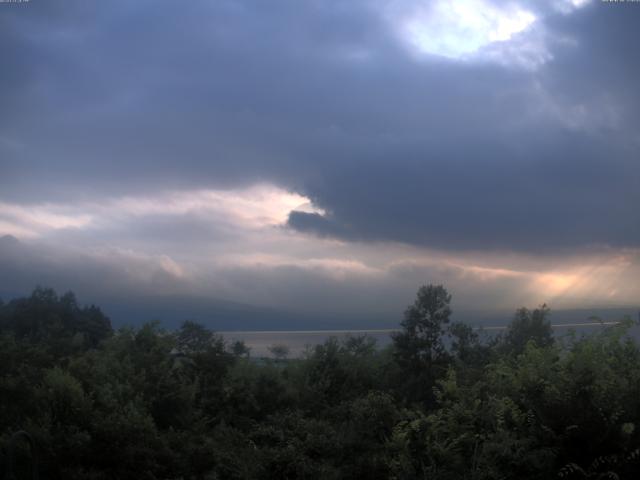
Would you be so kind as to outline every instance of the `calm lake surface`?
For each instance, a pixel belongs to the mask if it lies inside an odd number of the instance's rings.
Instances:
[[[384,347],[391,342],[390,334],[398,330],[393,329],[379,329],[375,330],[345,330],[285,331],[235,331],[219,332],[227,341],[241,340],[250,348],[252,357],[271,357],[268,347],[277,344],[283,344],[290,348],[290,357],[298,357],[308,348],[322,343],[332,336],[341,339],[351,336],[359,336],[366,335],[375,339],[378,347]],[[557,334],[561,335],[573,329],[580,333],[588,333],[598,329],[616,324],[618,322],[578,322],[574,323],[553,324],[552,326]],[[481,329],[485,334],[490,335],[498,333],[507,327],[503,325],[499,326],[486,326]]]
[[[290,348],[290,357],[297,357],[301,355],[307,347],[312,347],[325,341],[332,336],[340,339],[348,337],[349,335],[356,336],[366,335],[375,338],[378,347],[383,347],[391,342],[390,334],[395,330],[324,330],[322,331],[263,331],[241,332],[217,332],[224,336],[226,340],[242,340],[251,350],[251,356],[256,357],[271,356],[268,347],[277,344],[283,344]]]

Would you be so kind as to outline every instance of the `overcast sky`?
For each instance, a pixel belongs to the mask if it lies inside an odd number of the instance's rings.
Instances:
[[[83,302],[136,303],[140,312],[157,307],[159,296],[244,304],[300,314],[300,328],[313,327],[307,317],[398,319],[420,284],[443,283],[454,296],[453,310],[506,310],[548,302],[554,308],[640,304],[640,27],[640,2],[441,0],[215,0],[169,1],[147,0],[31,0],[24,3],[0,3],[0,291],[4,297],[28,292],[38,283],[76,292]],[[177,315],[191,316],[188,300],[180,308]],[[242,314],[233,325],[244,329]]]

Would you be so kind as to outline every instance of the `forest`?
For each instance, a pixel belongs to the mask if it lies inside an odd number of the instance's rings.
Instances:
[[[368,336],[333,338],[310,348],[299,358],[255,358],[242,342],[230,342],[201,324],[187,320],[175,331],[165,330],[158,322],[114,330],[108,317],[96,306],[81,306],[72,292],[60,296],[52,289],[37,287],[30,296],[0,303],[0,478],[82,479],[93,480],[120,479],[475,479],[640,479],[640,349],[631,332],[637,322],[627,317],[614,326],[595,329],[591,334],[554,335],[547,306],[518,309],[504,333],[490,336],[452,319],[452,297],[442,285],[425,285],[418,290],[414,303],[398,315],[401,329],[384,349]],[[34,446],[13,434],[26,431]]]

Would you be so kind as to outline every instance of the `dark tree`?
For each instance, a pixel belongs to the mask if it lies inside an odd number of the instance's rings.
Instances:
[[[407,379],[408,383],[407,387],[409,396],[416,396],[420,399],[430,398],[432,388],[436,379],[444,370],[449,357],[443,341],[443,337],[452,312],[449,305],[452,297],[442,285],[428,285],[420,287],[414,304],[408,307],[404,315],[404,319],[401,323],[403,331],[392,336],[395,348],[395,356],[398,363],[409,375]]]
[[[202,353],[211,348],[215,338],[214,333],[205,327],[205,326],[193,321],[188,320],[183,322],[176,335],[176,347],[184,354],[193,354]]]
[[[246,345],[244,341],[240,340],[237,340],[232,343],[231,347],[231,351],[235,357],[249,357],[250,355],[251,348]]]
[[[524,307],[517,310],[515,314],[514,318],[508,327],[504,340],[505,348],[512,353],[517,354],[523,352],[528,342],[533,341],[539,347],[546,347],[552,345],[554,341],[552,333],[551,325],[548,319],[551,310],[544,304],[532,311]]]
[[[268,347],[269,351],[277,361],[281,361],[286,359],[290,353],[290,348],[285,344],[275,344]]]
[[[55,349],[60,353],[67,353],[68,348],[78,345],[85,348],[95,348],[102,341],[111,336],[113,332],[110,321],[99,308],[93,305],[86,307],[79,306],[73,293],[69,291],[60,297],[50,288],[36,287],[29,297],[15,299],[0,307],[0,329],[10,331],[19,339],[33,342],[48,341],[48,345],[56,344]]]
[[[455,322],[450,325],[449,332],[451,339],[451,349],[453,354],[459,359],[463,361],[469,360],[479,344],[479,337],[472,327],[462,322]]]

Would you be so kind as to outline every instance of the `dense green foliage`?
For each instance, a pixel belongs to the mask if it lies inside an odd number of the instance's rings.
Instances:
[[[487,340],[465,324],[451,323],[450,295],[441,285],[420,288],[415,304],[406,310],[402,328],[388,348],[378,349],[369,337],[333,338],[310,349],[302,358],[286,359],[287,352],[278,346],[275,360],[252,358],[242,343],[231,344],[198,323],[186,322],[177,332],[167,332],[155,323],[112,331],[108,320],[97,307],[80,308],[71,293],[59,297],[49,289],[36,289],[30,297],[0,304],[0,446],[5,457],[11,433],[23,429],[32,434],[39,449],[41,479],[454,479],[640,478],[640,348],[628,334],[630,319],[585,338],[572,335],[553,340],[546,306],[532,311],[520,308],[505,335]]]

